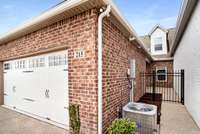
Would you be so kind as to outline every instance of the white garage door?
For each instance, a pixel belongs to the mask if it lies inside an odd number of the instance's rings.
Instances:
[[[69,126],[68,103],[69,102],[68,97],[68,69],[67,54],[67,50],[58,52],[47,54],[26,58],[4,62],[4,104],[15,109],[23,111],[42,118],[52,122],[60,124],[64,126]]]

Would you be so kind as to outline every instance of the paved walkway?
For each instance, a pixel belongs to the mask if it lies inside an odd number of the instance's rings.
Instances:
[[[161,123],[160,134],[200,134],[200,130],[192,119],[191,117],[184,106],[180,104],[174,103],[170,103],[164,102],[162,105],[162,110]]]
[[[49,124],[29,117],[18,113],[7,109],[2,107],[0,107],[0,134],[67,134],[69,133],[65,130]]]

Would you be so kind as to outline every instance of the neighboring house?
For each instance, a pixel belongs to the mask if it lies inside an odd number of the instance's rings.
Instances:
[[[173,58],[169,55],[169,51],[171,47],[174,35],[175,29],[175,28],[166,29],[160,26],[161,25],[156,25],[150,32],[149,34],[141,37],[141,38],[144,43],[146,48],[152,56],[154,60],[154,61],[149,64],[148,67],[147,72],[151,72],[154,70],[158,74],[157,81],[162,82],[164,82],[169,81],[166,75],[166,73],[172,73],[173,71]],[[171,81],[170,84],[172,87],[173,83],[172,79],[169,80]]]
[[[119,116],[118,110],[130,100],[129,78],[127,75],[131,63],[133,69],[131,73],[135,81],[135,100],[138,100],[141,95],[140,72],[146,72],[146,61],[152,62],[151,56],[146,50],[142,42],[132,28],[120,13],[114,4],[109,0],[72,0],[64,2],[36,17],[24,24],[14,29],[0,37],[0,94],[1,104],[12,109],[67,129],[69,129],[69,119],[68,108],[69,104],[80,104],[81,132],[87,134],[98,133],[107,132],[112,121]]]
[[[184,0],[182,5],[180,14],[177,23],[177,27],[174,41],[171,50],[170,54],[174,57],[174,69],[184,69],[185,71],[185,105],[187,109],[200,128],[200,43],[199,45],[200,39],[200,1],[198,0]]]

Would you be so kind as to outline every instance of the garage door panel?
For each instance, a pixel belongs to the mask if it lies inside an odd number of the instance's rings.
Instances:
[[[52,101],[53,102],[49,102],[49,106],[50,105],[54,107],[49,107],[49,111],[52,111],[48,113],[49,117],[52,121],[58,122],[64,125],[70,124],[69,123],[69,117],[68,106]]]
[[[18,101],[20,105],[18,105],[17,109],[19,109],[29,113],[36,114],[33,110],[34,110],[34,105],[37,103],[35,101],[29,98],[20,98],[20,100]]]
[[[23,78],[24,84],[21,86],[23,86],[22,88],[24,89],[22,95],[23,93],[24,97],[30,98],[36,100],[41,100],[43,96],[42,95],[44,94],[42,94],[45,87],[43,86],[42,81],[42,77],[38,75],[41,72],[35,72],[31,74],[25,74],[24,80]]]
[[[17,78],[13,77],[12,78],[12,74],[16,74],[15,75],[18,73],[13,73],[8,71],[4,73],[4,86],[5,84],[4,89],[4,103],[7,104],[12,107],[15,107],[17,102],[17,96],[16,98],[17,94],[16,89],[16,83],[15,85],[16,80],[15,79]]]
[[[10,95],[4,95],[4,104],[9,106],[14,107],[15,106],[14,103],[15,102],[14,98]]]
[[[55,100],[61,102],[66,102],[63,100],[67,99],[65,100],[68,101],[68,97],[65,96],[68,96],[68,92],[67,88],[68,90],[67,85],[68,85],[67,82],[67,72],[63,78],[62,74],[63,75],[62,73],[64,72],[60,73],[60,77],[59,75],[54,75],[52,74],[54,77],[49,78],[48,81],[49,84],[48,85],[49,93],[51,97],[52,100]]]
[[[4,78],[5,98],[4,96],[5,105],[18,107],[18,109],[41,117],[50,119],[55,122],[66,125],[69,125],[68,104],[69,100],[68,99],[68,74],[67,67],[68,69],[67,62],[67,51],[61,51],[63,52],[58,52],[36,56],[28,58],[25,58],[17,60],[9,61],[9,63],[12,63],[13,67],[4,74]]]
[[[46,79],[46,83],[48,83],[47,88],[49,91],[49,99],[47,103],[48,103],[47,105],[49,109],[48,116],[51,120],[55,122],[59,122],[62,124],[69,124],[69,120],[68,105],[68,75],[67,66],[65,65],[60,65],[56,64],[58,65],[49,66],[49,68],[47,72],[46,73],[50,76],[54,76]]]

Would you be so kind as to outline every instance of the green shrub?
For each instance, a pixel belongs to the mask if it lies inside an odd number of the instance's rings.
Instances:
[[[81,125],[80,120],[79,109],[79,105],[71,104],[70,103],[69,109],[70,121],[70,125],[73,131],[73,134],[80,134],[80,127]]]
[[[136,124],[135,122],[125,118],[123,119],[117,119],[113,121],[111,126],[110,131],[109,133],[112,134],[135,134]]]

